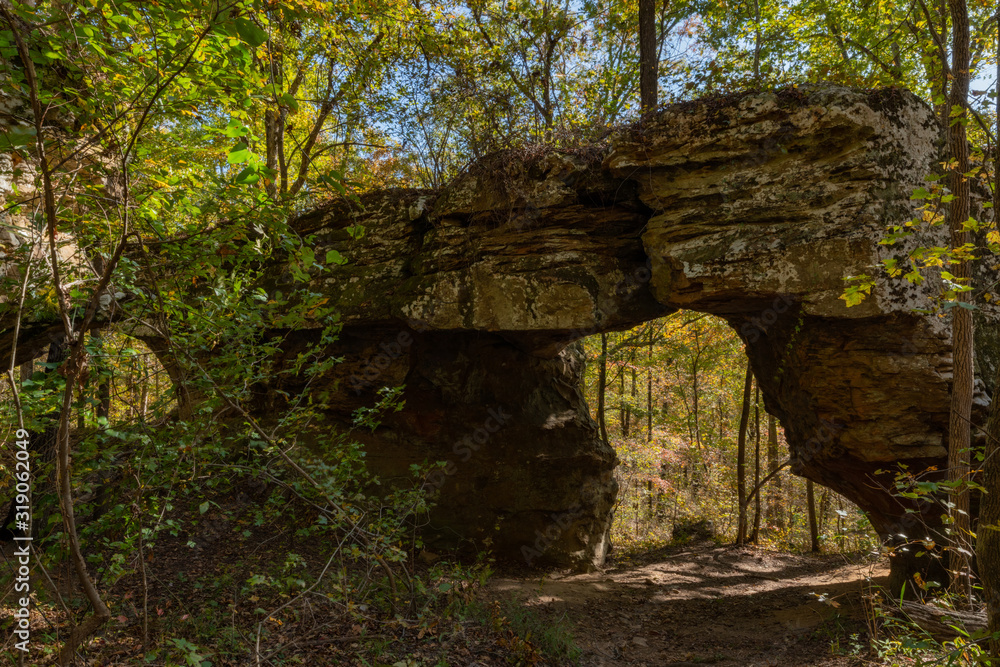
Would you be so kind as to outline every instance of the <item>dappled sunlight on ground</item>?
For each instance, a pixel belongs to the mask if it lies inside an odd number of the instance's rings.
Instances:
[[[663,550],[645,559],[589,574],[553,574],[538,578],[497,577],[488,590],[494,597],[517,598],[545,618],[561,619],[572,628],[577,645],[585,652],[581,664],[587,667],[642,665],[660,667],[710,663],[749,666],[852,665],[847,649],[852,634],[864,634],[866,617],[862,597],[869,582],[882,580],[887,574],[887,567],[865,561],[853,564],[842,556],[806,556],[744,548],[720,547],[708,542],[699,545]]]

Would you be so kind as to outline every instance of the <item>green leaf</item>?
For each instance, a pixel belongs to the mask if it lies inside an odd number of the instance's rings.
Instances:
[[[234,183],[241,185],[250,185],[259,181],[260,176],[252,166],[247,166],[234,178]]]
[[[243,142],[239,142],[231,149],[227,156],[227,162],[231,164],[236,164],[246,162],[251,156],[251,152],[247,149],[247,144]]]
[[[282,94],[279,98],[279,102],[283,105],[289,107],[293,111],[298,111],[298,103],[296,99],[290,94],[286,92]]]
[[[199,506],[199,510],[201,514],[203,514],[207,512],[209,508],[210,504],[207,500],[206,502],[201,503]]]
[[[236,18],[235,23],[236,29],[241,38],[253,47],[259,46],[267,41],[268,37],[267,33],[250,20],[243,18]]]
[[[225,128],[221,132],[224,136],[232,138],[237,138],[245,136],[249,133],[249,128],[235,119],[231,119]]]
[[[34,127],[15,125],[8,128],[6,132],[0,136],[0,150],[13,148],[19,146],[29,145],[35,141],[36,131]]]
[[[340,194],[346,194],[346,189],[341,182],[342,180],[336,172],[331,172],[332,175],[321,174],[317,179],[320,183],[331,186]]]
[[[337,250],[333,249],[328,251],[325,258],[328,265],[333,264],[342,265],[347,263],[347,260]]]
[[[916,189],[911,196],[910,199],[913,200],[925,199],[931,196],[930,192],[924,188],[921,187]]]
[[[315,260],[315,256],[314,252],[311,248],[307,247],[303,247],[300,252],[300,258],[302,262],[306,269],[310,268],[314,264]]]

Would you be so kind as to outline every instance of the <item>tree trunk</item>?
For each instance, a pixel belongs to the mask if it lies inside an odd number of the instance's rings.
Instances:
[[[106,376],[101,378],[98,388],[98,396],[99,402],[97,410],[97,414],[98,418],[109,419],[110,414],[111,394],[111,386],[112,378]]]
[[[754,20],[755,24],[754,31],[754,55],[753,64],[754,84],[759,87],[761,83],[760,70],[760,55],[762,48],[761,19],[760,10],[760,0],[755,0],[754,5]]]
[[[920,628],[939,641],[952,641],[963,635],[952,626],[958,626],[963,628],[966,633],[970,634],[986,628],[986,618],[982,613],[952,610],[939,608],[931,605],[908,601],[900,601],[900,609],[906,617]]]
[[[619,375],[619,409],[620,427],[623,438],[627,438],[629,434],[629,411],[626,399],[626,391],[625,368],[621,367]]]
[[[145,422],[148,412],[149,386],[149,373],[145,358],[141,363],[142,375],[140,382],[140,390],[138,410],[140,420]]]
[[[753,377],[749,362],[747,360],[741,415],[738,438],[737,465],[737,493],[738,511],[737,544],[741,545],[745,544],[748,530],[747,511],[746,466],[746,434],[749,422],[750,404],[752,393]]]
[[[818,517],[818,530],[821,535],[824,531],[826,522],[826,517],[828,513],[830,490],[825,488],[819,504]]]
[[[820,552],[819,535],[816,509],[814,485],[813,481],[806,479],[806,488],[808,515],[809,523],[811,552]]]
[[[984,455],[983,474],[983,485],[987,492],[982,495],[977,533],[977,564],[987,608],[989,632],[994,636],[990,641],[990,654],[995,664],[1000,662],[1000,390],[1000,369],[998,369],[986,431],[987,438]],[[994,169],[993,214],[994,224],[1000,223],[1000,58],[997,62],[997,88],[996,107],[997,128],[995,132],[993,165]],[[997,22],[997,53],[1000,53],[1000,11],[994,17]]]
[[[89,382],[83,381],[80,385],[77,402],[77,430],[82,432],[86,425],[87,392],[89,388]]]
[[[652,442],[653,411],[653,391],[652,372],[653,366],[652,362],[653,358],[653,328],[650,324],[649,333],[648,367],[647,376],[647,442]]]
[[[656,108],[657,103],[658,89],[658,60],[656,38],[655,0],[639,0],[638,15],[639,28],[640,76],[640,107],[643,112],[649,111]]]
[[[700,454],[702,447],[700,425],[699,402],[699,387],[698,366],[701,351],[697,333],[695,335],[696,344],[698,347],[692,366],[693,407],[692,406],[695,443]]]
[[[970,470],[970,426],[974,376],[973,365],[973,326],[971,310],[961,306],[970,300],[967,292],[955,294],[960,306],[952,309],[953,325],[953,371],[948,454],[949,479],[962,485],[954,492],[951,511],[953,548],[950,553],[949,568],[953,572],[952,589],[971,598],[971,575],[968,555],[970,548],[969,492],[966,484]],[[950,205],[949,219],[952,247],[958,249],[970,240],[964,226],[970,215],[970,187],[965,173],[969,171],[969,158],[965,127],[969,77],[970,44],[968,11],[965,0],[949,0],[953,31],[951,72],[953,77],[949,108],[963,110],[958,117],[952,118],[948,133],[948,144],[953,166],[949,173],[949,188],[954,197]],[[959,261],[951,271],[963,284],[967,284],[971,273],[968,261]]]
[[[601,337],[601,353],[599,369],[598,390],[598,422],[602,439],[605,444],[609,443],[605,418],[605,397],[607,377],[607,352],[608,334],[602,332]]]
[[[284,158],[285,114],[281,110],[281,106],[278,99],[272,99],[270,107],[265,109],[264,125],[265,129],[265,166],[273,172],[265,180],[265,191],[270,198],[276,198],[278,191],[278,182],[275,175],[279,173],[279,159]],[[279,46],[269,39],[267,43],[268,51],[268,60],[266,68],[271,90],[275,98],[279,97],[283,92],[283,60]]]
[[[760,430],[760,413],[759,409],[760,397],[760,391],[759,384],[756,383],[756,397],[754,407],[755,442],[754,483],[754,488],[757,489],[760,484],[761,469],[760,467],[761,459],[760,443],[761,445]],[[761,495],[759,492],[754,495],[754,515],[752,531],[750,537],[750,542],[754,543],[758,543],[761,521],[762,508],[761,499]]]
[[[781,510],[781,485],[777,476],[768,495],[767,512],[768,523],[773,523],[779,529],[784,527],[784,522]],[[768,415],[768,446],[767,450],[768,468],[769,473],[775,472],[780,464],[778,457],[778,444],[776,418],[772,415]]]
[[[631,419],[632,415],[631,411],[631,407],[635,402],[637,394],[637,371],[634,365],[635,360],[633,357],[633,366],[631,370],[631,391],[630,393],[631,399],[629,403],[626,407],[625,422],[626,420],[627,430],[631,431]]]

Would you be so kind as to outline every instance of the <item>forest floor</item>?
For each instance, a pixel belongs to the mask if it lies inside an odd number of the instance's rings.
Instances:
[[[841,667],[876,664],[848,653],[866,654],[868,645],[865,600],[872,583],[884,583],[885,565],[853,564],[842,556],[816,556],[721,546],[707,541],[698,544],[666,547],[628,558],[612,559],[605,569],[589,574],[541,574],[536,570],[500,569],[482,585],[470,582],[462,586],[464,602],[449,612],[439,606],[425,610],[418,621],[385,619],[368,623],[358,617],[312,603],[304,613],[288,608],[267,618],[266,665],[306,664],[324,667],[495,667],[507,666],[670,667],[711,664],[745,667]],[[273,571],[281,566],[253,560],[268,551],[233,536],[207,543],[204,552],[193,551],[182,538],[160,545],[158,558],[148,563],[152,647],[143,649],[140,607],[145,589],[133,576],[120,580],[106,596],[114,608],[112,620],[90,644],[84,665],[95,666],[210,664],[219,667],[242,667],[256,663],[248,649],[262,622],[257,605],[277,609],[289,596],[265,600],[248,594],[242,585],[252,571]],[[57,641],[50,630],[67,627],[66,617],[50,603],[33,627],[32,665],[54,664]]]
[[[857,657],[849,656],[853,634],[858,648],[865,644],[866,625],[865,598],[871,583],[883,583],[889,569],[883,564],[853,564],[840,556],[813,556],[720,546],[707,542],[699,545],[661,549],[591,574],[540,577],[498,575],[488,584],[487,595],[518,600],[547,621],[568,626],[581,653],[581,667],[655,666],[666,667],[712,664],[752,667],[805,666],[842,666],[862,664]]]

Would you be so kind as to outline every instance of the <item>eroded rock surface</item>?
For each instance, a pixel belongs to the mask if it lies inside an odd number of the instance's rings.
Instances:
[[[923,184],[938,154],[933,113],[909,94],[893,90],[871,92],[832,88],[807,88],[687,103],[668,108],[603,144],[584,151],[505,153],[478,165],[441,192],[400,191],[371,195],[363,212],[339,205],[312,213],[296,223],[303,233],[314,233],[321,250],[336,248],[351,262],[315,276],[316,287],[335,298],[351,335],[360,340],[375,326],[412,335],[414,344],[395,358],[379,349],[378,335],[351,349],[337,379],[363,403],[382,384],[406,383],[409,404],[396,423],[371,443],[374,457],[386,469],[430,454],[449,461],[462,433],[473,432],[487,407],[503,403],[517,429],[498,431],[467,465],[457,464],[441,487],[440,523],[462,536],[484,535],[484,526],[495,524],[494,545],[513,555],[548,531],[546,555],[559,562],[600,562],[615,457],[601,443],[566,360],[570,343],[592,333],[627,327],[683,307],[724,317],[743,338],[770,411],[781,419],[793,451],[793,470],[857,501],[884,535],[905,531],[913,523],[890,490],[893,476],[875,474],[901,462],[917,467],[945,462],[951,357],[948,319],[913,311],[929,307],[940,286],[930,279],[920,286],[880,277],[869,299],[850,309],[841,298],[847,276],[869,273],[886,256],[905,256],[906,247],[880,245],[888,227],[913,217],[912,191]],[[935,227],[908,243],[945,245],[945,230]],[[550,528],[571,507],[576,522],[563,531]],[[346,227],[360,222],[368,231],[361,241],[350,240]],[[979,313],[981,321],[995,321],[995,311]]]
[[[725,317],[743,339],[770,412],[780,417],[793,452],[793,470],[849,497],[867,511],[883,536],[909,531],[917,523],[890,490],[894,465],[906,463],[917,469],[946,462],[951,353],[949,319],[913,310],[928,307],[941,287],[932,278],[917,286],[883,277],[874,267],[884,257],[905,257],[907,246],[882,246],[887,227],[913,218],[912,192],[935,167],[938,133],[931,110],[908,93],[821,87],[704,100],[668,107],[599,145],[572,151],[535,149],[494,155],[440,191],[388,191],[369,194],[363,210],[343,201],[305,215],[293,224],[301,234],[314,238],[316,258],[335,248],[349,263],[314,270],[309,285],[341,313],[344,334],[330,353],[344,358],[323,380],[334,390],[326,414],[331,424],[346,424],[357,407],[374,403],[379,387],[404,384],[406,405],[365,440],[373,469],[395,483],[411,483],[409,464],[446,460],[446,469],[425,481],[440,497],[428,526],[428,537],[452,544],[491,545],[502,556],[587,568],[603,560],[615,493],[614,452],[601,441],[579,386],[582,362],[573,342],[597,332],[627,328],[684,307]],[[879,276],[870,298],[850,310],[840,298],[846,277],[864,273]],[[987,307],[977,314],[983,336],[976,363],[990,378],[997,361],[987,341],[998,314]],[[277,261],[265,286],[273,292],[290,289],[292,272]],[[947,245],[945,229],[925,228],[910,244]],[[304,344],[319,333],[306,328],[286,339]],[[267,399],[258,410],[281,409]]]

